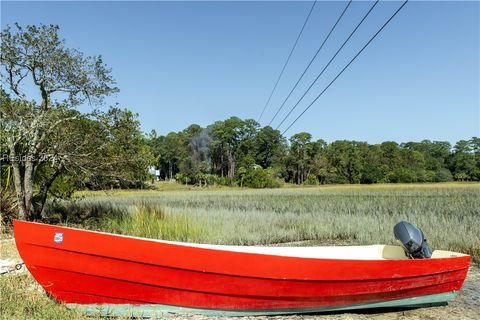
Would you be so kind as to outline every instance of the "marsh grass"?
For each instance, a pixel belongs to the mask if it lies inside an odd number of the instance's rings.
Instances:
[[[147,202],[139,202],[134,205],[133,212],[125,212],[115,215],[109,214],[104,218],[99,221],[99,225],[100,229],[116,233],[142,237],[168,240],[187,241],[195,242],[202,239],[203,232],[201,223],[195,223],[182,214],[172,214],[162,207],[156,204]]]
[[[79,223],[111,232],[169,240],[241,245],[269,245],[281,243],[307,241],[311,244],[326,245],[334,244],[351,245],[358,244],[395,243],[392,230],[394,224],[400,220],[407,220],[421,226],[433,248],[470,253],[476,261],[480,261],[480,184],[447,184],[358,186],[354,185],[307,188],[290,188],[259,190],[231,189],[151,192],[114,192],[108,195],[93,193],[69,202],[56,203],[46,207],[46,214],[53,216],[60,210],[70,215],[70,220],[64,222]],[[84,222],[75,220],[78,215],[84,218]]]

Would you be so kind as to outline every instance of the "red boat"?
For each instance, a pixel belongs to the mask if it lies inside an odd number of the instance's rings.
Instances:
[[[459,253],[436,250],[430,259],[408,259],[402,247],[384,245],[332,247],[259,247],[211,245],[173,242],[118,235],[22,221],[13,221],[16,244],[21,256],[32,275],[51,296],[70,307],[83,308],[86,312],[114,316],[158,317],[170,313],[192,313],[214,315],[265,315],[303,313],[386,307],[416,307],[428,305],[446,304],[462,286],[470,263],[470,256]]]

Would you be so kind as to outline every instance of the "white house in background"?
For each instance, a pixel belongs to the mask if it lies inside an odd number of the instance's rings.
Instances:
[[[156,169],[156,168],[152,166],[148,168],[148,173],[155,176],[158,181],[160,177],[160,170]]]

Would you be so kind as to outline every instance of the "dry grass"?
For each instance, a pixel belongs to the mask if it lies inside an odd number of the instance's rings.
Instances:
[[[6,275],[0,275],[0,291],[1,295],[0,304],[0,319],[82,319],[81,315],[75,312],[69,310],[50,299],[29,273],[13,274]],[[5,239],[3,234],[0,243],[0,259],[11,259],[18,262],[20,258],[13,239],[9,238]]]

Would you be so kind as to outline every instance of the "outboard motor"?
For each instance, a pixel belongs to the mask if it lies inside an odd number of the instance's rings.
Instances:
[[[419,259],[430,258],[432,254],[432,251],[428,245],[427,240],[424,234],[421,229],[414,225],[405,221],[401,221],[394,226],[394,232],[395,238],[401,242],[407,256],[414,259]]]

